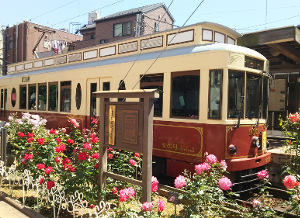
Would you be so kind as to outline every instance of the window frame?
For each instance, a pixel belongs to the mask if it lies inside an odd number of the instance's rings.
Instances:
[[[69,81],[60,81],[60,88],[59,90],[60,94],[59,98],[60,96],[60,110],[58,111],[62,112],[69,113],[72,111],[72,81],[68,80]],[[61,110],[64,108],[62,108],[63,106],[62,97],[62,95],[63,97],[62,92],[64,89],[62,89],[62,85],[63,83],[67,83],[69,82],[70,84],[70,98],[69,96],[70,101],[70,105],[69,110]],[[67,89],[66,87],[65,89]]]
[[[17,92],[15,87],[13,87],[11,91],[11,103],[12,107],[15,107],[16,106],[17,98]],[[15,94],[15,100],[13,100],[13,94]]]
[[[132,33],[132,23],[129,21],[126,22],[118,23],[113,24],[113,37],[117,37],[130,36]],[[116,35],[115,32],[115,28],[117,25],[121,25],[121,33],[120,35]],[[127,24],[131,25],[130,26],[129,30],[130,29],[129,33],[126,32],[126,34],[124,30],[125,30],[125,25]]]
[[[210,29],[208,29],[202,28],[202,41],[204,41],[213,42],[214,38],[214,31]],[[204,38],[204,31],[208,31],[211,32],[211,40],[207,39]]]
[[[47,83],[39,83],[37,87],[37,91],[38,89],[37,94],[38,98],[37,99],[37,110],[40,111],[47,111],[47,100],[48,100],[47,98],[48,94]],[[40,86],[45,86],[46,90],[45,106],[45,109],[44,110],[40,109],[39,110],[40,102],[40,95],[39,90],[40,92]]]
[[[201,81],[200,70],[192,70],[188,71],[183,71],[171,72],[171,76],[170,93],[170,107],[169,111],[170,115],[170,118],[180,119],[184,119],[199,120],[200,116],[200,99]],[[173,95],[172,97],[173,83],[173,78],[180,77],[182,76],[199,76],[199,82],[198,99],[198,114],[196,118],[180,116],[174,116],[172,113],[172,107],[173,103],[172,101]]]
[[[225,44],[226,42],[226,34],[216,31],[214,31],[214,35],[213,40],[214,42],[221,43]],[[216,41],[216,36],[217,34],[222,35],[224,37],[224,41],[222,42]]]
[[[28,84],[27,91],[27,95],[28,93],[27,98],[27,109],[29,110],[33,110],[31,111],[37,110],[37,84],[35,83],[33,84]],[[34,109],[32,109],[28,106],[30,106],[30,102],[29,101],[31,96],[30,93],[30,87],[34,87],[33,86],[35,87],[35,99],[34,103],[36,108]]]
[[[57,112],[59,107],[59,91],[60,93],[59,87],[59,83],[57,82],[48,82],[47,89],[48,90],[47,97],[48,106],[47,107],[47,111]],[[53,85],[56,85],[57,89],[56,96],[56,109],[54,110],[51,109],[50,111],[50,87],[51,86]]]
[[[209,72],[209,78],[208,95],[208,113],[207,118],[211,120],[222,120],[222,114],[223,96],[223,90],[224,74],[224,70],[222,69],[210,69]],[[220,94],[219,92],[220,97],[219,110],[219,116],[217,117],[210,117],[210,106],[211,88],[210,90],[211,84],[211,73],[214,71],[221,72]]]
[[[24,109],[26,110],[28,105],[27,104],[27,97],[28,93],[27,90],[28,92],[27,85],[20,85],[19,88],[19,109]],[[25,92],[25,98],[20,98],[23,97],[24,97],[24,96],[21,95],[21,88],[25,88]],[[25,99],[25,107],[22,107],[21,100],[21,99]]]

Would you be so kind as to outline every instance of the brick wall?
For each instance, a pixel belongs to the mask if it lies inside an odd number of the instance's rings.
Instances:
[[[160,20],[163,21],[158,24],[159,26],[159,31],[163,31],[168,30],[173,28],[173,22],[168,13],[166,13],[165,9],[162,7],[159,8],[151,11],[145,14],[147,16],[144,16],[144,26],[145,26],[143,35],[145,35],[153,33],[155,29],[155,23],[159,23],[156,20]],[[155,20],[153,19],[157,19]],[[148,18],[149,17],[151,18]]]
[[[25,22],[7,29],[7,45],[8,47],[10,37],[13,41],[13,45],[12,48],[7,50],[7,57],[8,63],[12,63],[30,60],[34,59],[33,49],[43,32],[39,32],[33,27],[37,27],[50,29],[50,28],[32,23],[28,22]],[[36,53],[49,51],[49,49],[44,47],[44,42],[47,41],[57,40],[62,41],[71,42],[79,40],[82,40],[82,37],[66,32],[58,30],[55,30],[55,33],[46,33],[36,49]]]

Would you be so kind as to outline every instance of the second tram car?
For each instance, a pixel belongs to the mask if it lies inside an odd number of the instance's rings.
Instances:
[[[81,121],[82,128],[89,126],[90,118],[97,115],[99,106],[93,92],[101,90],[132,89],[140,89],[157,88],[160,92],[160,97],[155,100],[154,121],[154,173],[175,177],[185,169],[193,169],[194,164],[202,160],[205,152],[215,154],[219,160],[225,159],[231,172],[236,172],[236,181],[244,183],[250,180],[250,176],[270,162],[270,155],[267,151],[266,125],[268,92],[268,63],[265,57],[253,50],[235,45],[238,33],[224,26],[213,23],[204,22],[186,27],[85,49],[41,59],[18,63],[8,66],[8,73],[0,78],[1,102],[1,120],[6,119],[10,113],[21,112],[37,113],[47,119],[49,127],[67,126],[67,117],[73,117]]]

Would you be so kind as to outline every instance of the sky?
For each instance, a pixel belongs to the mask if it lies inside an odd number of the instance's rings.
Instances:
[[[25,20],[42,25],[58,29],[64,28],[74,32],[78,26],[82,26],[88,22],[88,13],[94,10],[98,11],[102,17],[121,11],[152,4],[163,2],[169,9],[175,20],[175,25],[182,26],[191,15],[192,16],[185,25],[188,25],[204,21],[215,22],[227,26],[241,33],[245,33],[286,26],[296,26],[300,24],[300,0],[204,0],[53,0],[49,1],[41,0],[0,0],[0,26],[12,26],[16,24],[21,23]],[[196,7],[202,2],[201,6],[195,11]]]

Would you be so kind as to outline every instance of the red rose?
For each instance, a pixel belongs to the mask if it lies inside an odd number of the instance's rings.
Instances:
[[[61,140],[58,136],[58,138],[55,138],[55,140],[57,143],[58,144],[62,143],[61,142]]]
[[[24,159],[26,160],[33,159],[33,155],[31,154],[25,154]]]
[[[47,182],[47,188],[50,189],[53,187],[54,187],[54,182],[51,180]]]
[[[92,120],[91,124],[97,124],[98,122],[99,121],[95,118],[93,117],[91,118]]]
[[[39,145],[44,145],[44,138],[40,138],[35,140],[37,141]]]
[[[82,152],[78,154],[78,159],[79,161],[83,161],[87,159],[88,155],[86,154],[88,153]]]
[[[99,167],[99,163],[96,163],[94,166],[94,168],[98,169]]]
[[[87,150],[91,150],[91,146],[87,141],[84,145],[84,148]]]
[[[18,136],[22,138],[26,135],[22,132],[18,132]]]
[[[99,159],[100,156],[99,153],[97,153],[97,152],[93,154],[92,157],[92,158],[96,159]]]
[[[74,140],[70,139],[68,139],[67,142],[69,144],[73,144],[74,142]]]
[[[113,159],[113,154],[109,153],[111,154],[108,154],[108,158],[111,159]]]
[[[28,132],[27,135],[28,138],[31,138],[35,135],[32,133]]]
[[[44,181],[44,178],[41,178],[39,181],[40,186]]]
[[[134,156],[140,158],[140,154],[138,153],[134,153]]]
[[[27,139],[27,143],[30,143],[34,141],[35,140],[31,137]]]
[[[57,130],[56,130],[52,128],[49,130],[50,135],[51,134],[57,134]]]
[[[39,163],[36,165],[39,170],[46,168],[44,167],[46,166],[42,163]]]
[[[114,186],[112,190],[113,195],[114,194],[117,194],[118,192],[117,188]]]
[[[48,166],[45,170],[46,175],[47,174],[51,174],[49,173],[53,172],[53,168],[50,166]]]
[[[110,147],[106,150],[108,151],[112,151],[115,150],[111,147]]]
[[[63,166],[64,165],[70,163],[72,161],[68,158],[64,158],[62,161]]]
[[[56,163],[59,163],[60,162],[62,158],[60,157],[56,157],[55,159]]]
[[[98,137],[92,137],[91,140],[91,142],[95,144],[99,142],[99,141]]]

